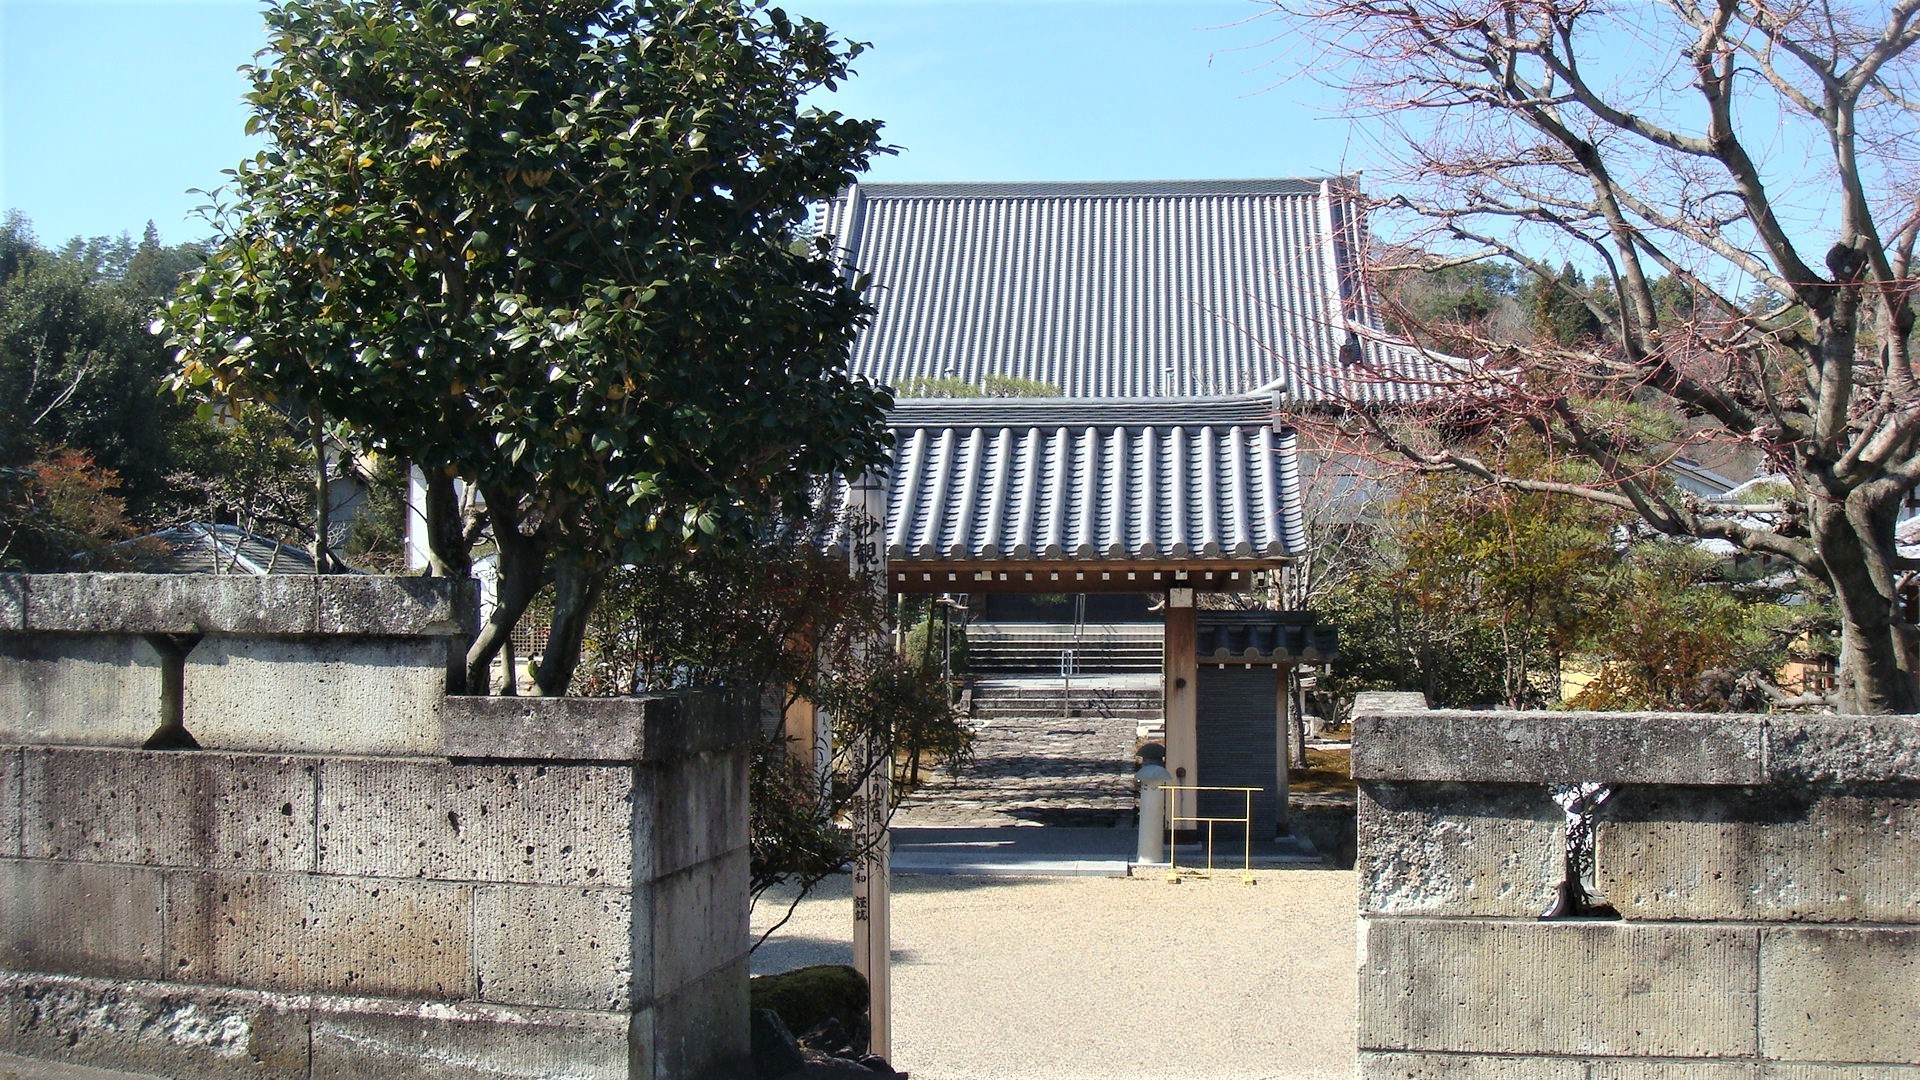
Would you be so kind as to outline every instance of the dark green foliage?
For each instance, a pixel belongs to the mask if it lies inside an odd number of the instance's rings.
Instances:
[[[957,679],[968,670],[968,644],[964,609],[944,615],[938,605],[929,603],[918,614],[911,614],[911,622],[905,638],[905,654],[932,672],[943,671],[943,661]],[[950,643],[951,649],[950,657],[946,654]]]
[[[928,669],[918,659],[887,652],[823,672],[811,699],[831,715],[836,751],[847,755],[845,760],[836,763],[835,804],[850,807],[861,779],[853,753],[861,740],[873,740],[884,749],[880,759],[893,763],[893,797],[896,804],[912,791],[922,762],[938,761],[957,771],[969,762],[973,735],[956,710],[950,691],[937,668]]]
[[[930,667],[874,644],[887,638],[888,601],[872,584],[849,575],[844,560],[823,555],[825,523],[775,519],[748,534],[695,548],[680,558],[622,567],[610,573],[602,600],[590,620],[579,686],[584,692],[609,695],[717,685],[742,689],[790,708],[803,699],[829,711],[836,754],[826,799],[805,750],[776,737],[758,749],[751,775],[751,882],[755,897],[777,883],[793,883],[803,890],[846,867],[852,840],[839,825],[861,781],[855,750],[867,739],[881,745],[880,760],[896,762],[895,802],[908,792],[918,763],[937,760],[957,766],[966,762],[971,738],[935,663]]]
[[[1348,527],[1345,536],[1330,539],[1362,553],[1321,590],[1315,612],[1340,627],[1342,658],[1322,680],[1321,690],[1338,700],[1362,689],[1423,690],[1435,707],[1542,707],[1560,704],[1562,668],[1575,664],[1599,675],[1571,704],[1592,709],[1762,709],[1800,642],[1823,639],[1832,617],[1817,587],[1780,564],[1750,566],[1678,541],[1656,540],[1624,545],[1631,515],[1589,504],[1475,484],[1457,475],[1416,477],[1401,484],[1381,520]],[[1537,460],[1508,462],[1521,475],[1545,475]]]
[[[177,510],[180,495],[170,478],[181,466],[183,430],[192,423],[192,412],[161,395],[170,366],[161,343],[148,329],[153,307],[181,273],[201,260],[199,245],[163,246],[151,223],[139,244],[126,237],[73,240],[56,253],[41,247],[24,217],[11,213],[0,225],[0,398],[7,402],[7,419],[0,422],[0,466],[23,468],[50,461],[70,450],[81,453],[99,478],[112,478],[102,493],[123,501],[129,521],[162,523]]]
[[[406,499],[407,477],[400,464],[389,457],[382,456],[375,460],[364,478],[367,488],[364,504],[352,520],[341,555],[357,568],[388,573],[403,573],[406,568]]]
[[[179,514],[192,521],[235,524],[245,531],[300,548],[309,545],[314,509],[314,456],[309,442],[275,408],[243,401],[221,411],[218,416],[187,419],[175,431],[174,456],[178,471],[169,477]]]
[[[750,892],[756,899],[775,884],[791,884],[803,893],[826,878],[846,870],[855,852],[852,834],[834,822],[834,805],[820,800],[820,785],[811,766],[790,752],[783,737],[774,737],[756,746],[749,774]]]
[[[1547,340],[1565,346],[1577,345],[1595,338],[1603,332],[1603,324],[1587,304],[1596,299],[1597,283],[1589,284],[1572,264],[1565,264],[1558,274],[1549,279],[1530,281],[1527,290],[1531,316],[1535,329]]]
[[[1547,497],[1486,488],[1449,475],[1409,479],[1397,492],[1377,533],[1364,538],[1369,555],[1327,593],[1318,613],[1340,627],[1343,659],[1329,681],[1336,694],[1363,689],[1420,689],[1439,707],[1498,704],[1532,708],[1557,700],[1559,665],[1594,614],[1599,580],[1614,555],[1608,529],[1619,516],[1594,508],[1557,506]]]
[[[269,9],[269,59],[252,70],[253,128],[272,146],[237,171],[215,258],[168,315],[190,384],[226,392],[248,387],[315,403],[428,470],[450,467],[485,487],[526,496],[544,516],[621,556],[652,554],[734,517],[744,500],[799,494],[808,477],[878,455],[882,398],[845,374],[844,357],[864,308],[822,253],[794,254],[788,243],[808,203],[845,183],[875,149],[877,125],[800,109],[800,94],[843,77],[846,58],[822,27],[728,2],[380,3],[351,0],[288,0]]]
[[[1519,292],[1514,268],[1489,261],[1444,266],[1430,271],[1402,270],[1389,275],[1381,283],[1387,295],[1386,313],[1391,331],[1402,334],[1449,326],[1482,326],[1501,309],[1515,305]]]
[[[86,451],[97,466],[120,475],[128,501],[138,513],[164,503],[164,479],[170,467],[170,429],[185,420],[186,411],[162,402],[159,393],[169,365],[160,341],[149,334],[147,325],[168,269],[196,258],[197,248],[164,249],[151,227],[139,246],[126,239],[71,242],[60,254],[40,249],[25,219],[13,214],[0,224],[0,400],[6,400],[9,422],[0,425],[0,464],[23,465],[43,447],[66,446]]]
[[[1812,583],[1778,568],[1748,573],[1695,546],[1656,541],[1637,543],[1616,562],[1605,585],[1606,616],[1589,635],[1588,647],[1606,662],[1598,677],[1571,702],[1575,707],[1620,710],[1766,711],[1771,703],[1761,686],[1808,649],[1807,640],[1831,640],[1832,612]]]
[[[588,660],[582,671],[583,690],[594,695],[667,690],[690,686],[777,687],[788,693],[810,697],[829,668],[850,663],[855,644],[885,636],[886,611],[870,586],[849,576],[844,560],[822,555],[823,533],[810,522],[773,519],[740,536],[728,535],[669,559],[657,559],[611,570],[602,601],[590,621]]]
[[[844,79],[853,53],[818,23],[736,0],[471,0],[286,0],[267,9],[269,47],[251,76],[252,129],[270,146],[235,172],[215,254],[166,315],[181,360],[180,385],[209,393],[295,400],[351,424],[372,447],[419,464],[434,485],[458,475],[484,493],[500,560],[501,603],[468,656],[469,679],[477,679],[530,598],[551,581],[556,593],[552,642],[538,677],[545,693],[565,692],[583,625],[610,565],[665,558],[720,532],[746,529],[774,503],[803,499],[811,477],[875,464],[885,452],[884,392],[847,374],[846,355],[867,308],[821,247],[794,247],[809,204],[846,184],[878,149],[878,124],[802,107],[803,96]],[[451,573],[467,556],[435,544]]]

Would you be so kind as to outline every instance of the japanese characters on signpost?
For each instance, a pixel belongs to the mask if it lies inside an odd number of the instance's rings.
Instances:
[[[852,870],[854,914],[854,966],[867,978],[870,990],[870,1053],[890,1058],[890,840],[886,830],[892,766],[885,743],[866,738],[854,755],[864,777],[859,795],[853,802],[856,855]],[[851,572],[879,590],[886,590],[887,582],[882,533],[888,509],[886,484],[880,476],[869,473],[853,484],[848,502],[848,547]],[[881,642],[869,642],[862,651],[887,647]]]

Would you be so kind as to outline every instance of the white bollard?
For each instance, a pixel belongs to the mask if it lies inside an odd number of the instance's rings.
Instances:
[[[1163,833],[1165,826],[1165,817],[1163,785],[1171,782],[1172,776],[1158,760],[1149,757],[1135,775],[1139,786],[1139,816],[1136,861],[1141,864],[1154,864],[1166,862],[1163,850]]]

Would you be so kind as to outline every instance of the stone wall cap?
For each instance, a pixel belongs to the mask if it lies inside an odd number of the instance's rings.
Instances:
[[[444,753],[453,758],[612,761],[655,761],[736,747],[756,737],[758,720],[738,697],[714,690],[687,693],[614,698],[447,697],[442,713]]]
[[[1920,715],[1851,716],[1808,716],[1775,716],[1768,720],[1768,761],[1770,777],[1777,782],[1895,782],[1920,781]]]
[[[1354,717],[1425,710],[1430,708],[1426,695],[1419,691],[1361,691],[1356,693],[1349,714]]]
[[[1352,761],[1353,777],[1365,781],[1514,783],[1600,782],[1700,786],[1920,781],[1920,716],[1813,716],[1731,714],[1541,712],[1440,710],[1355,716]]]
[[[1766,782],[1764,716],[1625,713],[1432,711],[1391,713],[1355,717],[1353,732],[1353,776],[1363,780],[1557,784],[1579,782],[1708,785],[1754,785]]]
[[[0,575],[0,632],[107,634],[197,633],[260,636],[315,636],[448,637],[470,635],[477,627],[477,583],[427,578],[396,578],[359,575],[203,575],[87,573],[83,574]]]

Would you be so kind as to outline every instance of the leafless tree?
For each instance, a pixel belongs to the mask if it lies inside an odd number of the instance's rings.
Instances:
[[[1832,588],[1842,622],[1838,707],[1855,713],[1920,712],[1916,631],[1897,611],[1896,579],[1916,566],[1897,555],[1893,534],[1902,499],[1920,483],[1920,387],[1915,383],[1912,255],[1920,221],[1914,45],[1920,38],[1920,0],[1854,5],[1845,0],[1276,0],[1292,31],[1313,41],[1311,75],[1341,84],[1365,130],[1381,134],[1397,164],[1370,205],[1373,228],[1444,260],[1503,259],[1587,309],[1597,330],[1568,343],[1517,342],[1458,327],[1477,347],[1432,386],[1422,423],[1357,409],[1345,414],[1346,431],[1423,469],[1456,469],[1496,484],[1590,499],[1635,512],[1662,534],[1717,539],[1786,560]],[[1737,509],[1687,496],[1664,478],[1666,458],[1739,449],[1787,481],[1780,501]],[[1447,434],[1518,423],[1531,427],[1573,465],[1556,477],[1513,475],[1491,454],[1461,452]],[[1580,284],[1557,273],[1568,260],[1589,271]]]

